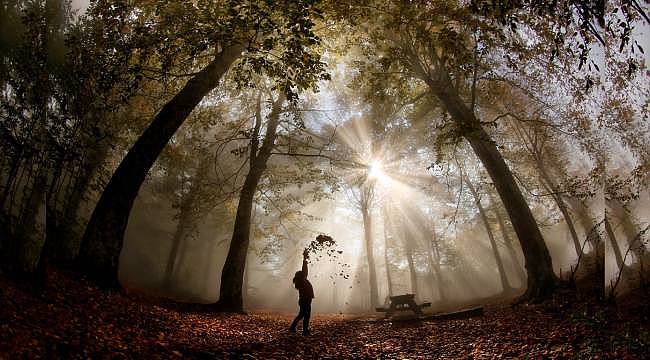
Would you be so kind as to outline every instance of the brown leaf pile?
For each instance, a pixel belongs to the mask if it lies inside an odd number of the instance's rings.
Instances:
[[[306,337],[286,331],[293,314],[254,312],[248,315],[214,313],[209,306],[172,303],[140,296],[103,292],[70,274],[54,271],[45,290],[36,291],[23,283],[0,276],[0,359],[25,358],[213,358],[257,359],[318,358],[322,359],[365,358],[435,359],[460,358],[494,359],[501,358],[644,358],[649,352],[648,304],[643,300],[626,304],[624,308],[615,308],[584,301],[572,303],[569,296],[538,305],[488,308],[484,316],[458,320],[373,321],[366,318],[337,315],[314,315],[312,322],[313,335]]]

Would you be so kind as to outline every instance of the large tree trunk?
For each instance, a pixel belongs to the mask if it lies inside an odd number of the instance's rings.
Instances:
[[[117,286],[118,261],[123,244],[123,238],[132,206],[146,175],[169,140],[203,98],[218,85],[219,81],[233,63],[240,55],[243,48],[238,45],[225,48],[211,63],[190,79],[180,91],[162,108],[119,165],[101,196],[90,219],[82,240],[79,262],[89,275],[106,286]]]
[[[233,233],[227,257],[222,271],[220,293],[220,297],[218,303],[219,310],[231,312],[243,312],[243,299],[242,294],[243,278],[250,237],[251,215],[254,195],[256,191],[259,180],[264,170],[265,164],[264,167],[251,169],[248,174],[240,195],[234,226]]]
[[[463,102],[445,71],[438,71],[434,74],[435,78],[421,67],[415,71],[426,82],[430,90],[443,105],[465,137],[487,171],[495,186],[511,220],[523,251],[528,278],[527,289],[523,298],[533,300],[539,300],[548,296],[555,290],[556,277],[553,271],[552,261],[542,235],[535,219],[508,166],[505,162],[496,145],[482,127],[472,110]]]
[[[243,285],[242,286],[243,290],[242,295],[242,303],[243,305],[248,303],[249,297],[250,283],[251,271],[250,266],[245,266],[244,269]],[[248,255],[245,261],[248,263]]]
[[[370,307],[372,311],[377,307],[378,299],[378,289],[375,264],[374,255],[374,246],[372,236],[372,224],[369,203],[369,199],[362,200],[362,212],[364,231],[364,241],[367,255],[369,276],[370,298]],[[361,192],[363,197],[370,196],[362,188]],[[362,185],[365,186],[373,186],[371,185]]]
[[[471,192],[487,233],[491,246],[493,254],[497,267],[502,287],[504,293],[512,292],[512,287],[508,281],[501,257],[498,251],[498,248],[494,236],[493,231],[486,213],[483,207],[478,194],[468,177],[465,177],[465,182]]]
[[[254,195],[257,189],[258,183],[266,168],[268,160],[275,145],[276,132],[278,127],[282,104],[285,98],[281,95],[273,104],[262,146],[257,154],[258,142],[257,137],[261,124],[258,98],[258,108],[257,121],[251,142],[250,161],[250,168],[241,191],[234,226],[233,233],[227,257],[222,270],[220,292],[220,296],[216,306],[218,310],[230,312],[244,312],[242,290],[244,273],[250,238],[251,216]]]
[[[507,165],[495,145],[491,142],[483,129],[478,128],[475,136],[467,135],[467,138],[475,152],[481,160],[489,174],[509,215],[523,251],[528,278],[527,287],[524,297],[530,299],[539,300],[549,295],[555,288],[556,277],[553,271],[551,258],[541,233],[530,209]]]

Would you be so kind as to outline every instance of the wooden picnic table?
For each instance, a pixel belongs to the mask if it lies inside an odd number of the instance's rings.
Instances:
[[[381,307],[377,307],[376,311],[386,313],[385,317],[388,318],[395,312],[399,310],[412,310],[417,316],[423,315],[422,308],[425,307],[431,306],[431,303],[425,302],[419,305],[415,301],[415,294],[403,294],[405,295],[390,296],[390,304],[389,308]]]

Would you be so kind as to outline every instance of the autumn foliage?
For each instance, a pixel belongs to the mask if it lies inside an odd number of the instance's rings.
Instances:
[[[618,310],[585,298],[575,301],[582,294],[566,290],[543,304],[512,307],[498,303],[488,306],[484,316],[461,319],[434,319],[421,321],[407,318],[385,321],[362,315],[318,314],[312,321],[313,335],[306,337],[288,332],[287,328],[293,314],[257,310],[247,315],[215,313],[205,305],[181,304],[130,293],[106,293],[69,273],[54,270],[50,275],[50,284],[41,295],[35,295],[34,289],[17,280],[0,277],[0,358],[178,358],[240,358],[247,359],[320,358],[327,359],[356,358],[408,358],[412,359],[525,357],[540,358],[641,358],[648,354],[648,302],[630,300],[621,304],[622,313],[615,315]]]

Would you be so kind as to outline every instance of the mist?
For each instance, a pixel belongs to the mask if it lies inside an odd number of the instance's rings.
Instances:
[[[586,356],[631,358],[647,349],[650,225],[650,73],[647,68],[650,24],[646,5],[636,1],[361,1],[357,3],[324,0],[224,1],[29,1],[9,0],[0,7],[0,313],[0,358],[9,357],[161,357],[298,358],[313,354],[345,358],[565,357]],[[299,328],[305,341],[294,340]]]

